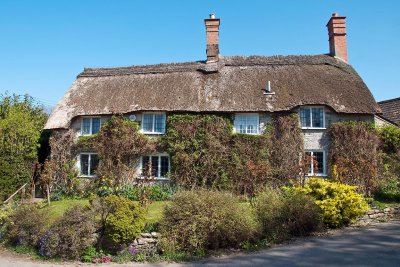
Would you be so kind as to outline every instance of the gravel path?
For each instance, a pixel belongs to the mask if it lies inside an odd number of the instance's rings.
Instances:
[[[364,266],[400,266],[400,220],[374,225],[367,228],[349,228],[342,230],[332,232],[330,236],[320,237],[302,238],[288,245],[281,245],[254,253],[244,253],[218,258],[212,258],[206,259],[196,262],[181,264],[174,263],[142,264],[137,263],[123,264],[106,264],[98,265],[78,263],[53,263],[33,261],[25,256],[20,255],[3,250],[0,250],[0,267],[10,267],[14,266],[23,267],[45,267],[54,266],[59,267],[86,266],[117,267],[137,266],[141,267],[156,266],[182,267],[213,266],[219,267],[226,266],[232,267],[239,266],[250,266],[254,267],[269,266]]]

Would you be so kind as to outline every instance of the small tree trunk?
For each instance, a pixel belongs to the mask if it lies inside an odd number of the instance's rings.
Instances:
[[[47,200],[49,207],[50,205],[50,192],[49,185],[46,185]]]

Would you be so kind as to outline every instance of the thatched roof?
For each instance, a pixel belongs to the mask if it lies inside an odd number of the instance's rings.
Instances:
[[[400,98],[394,98],[396,99],[391,99],[379,102],[378,103],[382,111],[382,117],[400,126]]]
[[[352,67],[340,60],[327,55],[317,55],[315,56],[277,56],[265,57],[257,56],[243,57],[239,56],[224,57],[217,63],[194,62],[111,68],[85,69],[58,103],[52,113],[46,125],[46,129],[67,128],[74,117],[82,115],[93,115],[123,113],[138,111],[179,111],[202,112],[251,112],[258,111],[272,112],[287,111],[301,105],[325,105],[341,113],[372,114],[379,112],[379,108],[366,85]],[[269,80],[274,95],[264,95],[265,87]]]

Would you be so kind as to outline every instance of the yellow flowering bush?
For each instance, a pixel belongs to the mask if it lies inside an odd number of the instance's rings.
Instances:
[[[332,182],[321,178],[310,178],[304,187],[295,187],[294,190],[305,193],[311,196],[315,199],[315,203],[321,208],[323,219],[323,221],[327,226],[335,228],[351,223],[358,217],[364,214],[368,209],[368,203],[362,195],[356,192],[356,186],[352,186],[336,182]]]

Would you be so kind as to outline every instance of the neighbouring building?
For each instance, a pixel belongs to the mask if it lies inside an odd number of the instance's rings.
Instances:
[[[395,99],[391,99],[383,101],[377,102],[380,107],[382,111],[380,118],[387,122],[384,124],[390,124],[400,126],[400,98],[393,98]]]
[[[329,144],[328,128],[332,123],[352,120],[374,122],[380,109],[370,91],[359,75],[348,63],[346,36],[346,17],[334,13],[327,23],[330,53],[317,55],[273,56],[224,56],[220,55],[219,40],[220,19],[211,14],[205,21],[207,44],[206,51],[207,59],[203,61],[111,68],[85,68],[55,107],[45,127],[50,130],[73,129],[77,136],[96,134],[102,125],[114,114],[124,114],[131,119],[140,122],[143,134],[162,135],[167,130],[166,119],[170,113],[198,113],[231,114],[234,120],[234,132],[259,135],[264,125],[270,121],[272,115],[298,111],[304,136],[304,151],[318,160],[318,171],[314,171],[310,165],[310,175],[327,175],[327,156]],[[145,163],[151,161],[157,178],[165,179],[170,167],[170,159],[168,154],[160,153],[142,157],[137,167],[138,175]],[[98,159],[97,155],[91,150],[77,155],[77,165],[82,176],[89,177],[93,175]]]

